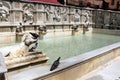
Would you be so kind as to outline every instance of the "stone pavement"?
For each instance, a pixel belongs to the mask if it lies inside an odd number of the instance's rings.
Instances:
[[[101,66],[95,70],[82,77],[76,80],[120,80],[120,56],[116,58],[105,64]]]

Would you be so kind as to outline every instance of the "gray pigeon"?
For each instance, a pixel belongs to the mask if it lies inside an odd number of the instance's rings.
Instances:
[[[29,49],[29,52],[31,52],[35,51],[36,47],[37,49],[38,43],[35,43],[35,45]]]

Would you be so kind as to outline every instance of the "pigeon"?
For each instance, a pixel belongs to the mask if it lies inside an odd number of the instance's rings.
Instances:
[[[38,44],[39,43],[35,43],[35,45],[29,49],[29,52],[32,52],[37,48]]]
[[[54,70],[59,66],[60,62],[59,62],[61,57],[58,58],[58,59],[54,61],[50,69],[50,71],[53,71]]]
[[[30,32],[30,33],[34,38],[35,39],[36,39],[40,36],[38,34]]]

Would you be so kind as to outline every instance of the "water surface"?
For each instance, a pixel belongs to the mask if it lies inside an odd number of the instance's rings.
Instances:
[[[112,35],[102,34],[88,33],[86,34],[82,34],[71,36],[71,35],[55,36],[50,37],[46,37],[43,39],[39,39],[39,44],[38,49],[42,51],[50,58],[48,62],[48,64],[50,64],[59,57],[63,58],[61,59],[63,60],[67,58],[68,58],[82,54],[86,52],[88,52],[92,50],[106,46],[120,41],[120,36]],[[1,40],[0,41],[0,47],[8,46],[13,45],[19,44],[21,38],[17,39],[19,40],[17,42],[15,36],[10,36],[4,37],[6,36],[0,36]]]
[[[101,34],[94,34],[96,33],[92,34],[89,33],[84,35],[82,34],[72,36],[68,36],[58,37],[47,38],[40,40],[39,41],[39,49],[40,49],[51,59],[47,62],[50,63],[54,61],[54,60],[60,56],[63,59],[69,58],[75,56],[82,54],[86,52],[88,52],[92,50],[106,46],[120,41],[120,36],[111,35]]]

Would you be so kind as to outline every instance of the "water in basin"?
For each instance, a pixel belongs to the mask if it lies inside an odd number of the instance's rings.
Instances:
[[[72,36],[70,35],[64,36],[66,35],[60,36],[55,36],[42,39],[39,39],[39,44],[38,49],[44,52],[50,59],[48,60],[48,64],[50,64],[60,56],[62,59],[63,60],[67,58],[68,58],[79,55],[86,52],[99,48],[105,46],[115,43],[120,41],[120,36],[112,35],[102,34],[88,33],[86,34],[81,34]],[[0,43],[0,47],[2,47],[6,46],[19,44],[20,40],[16,42],[15,38],[14,36],[5,38],[2,37],[4,36],[0,36],[2,41]]]
[[[93,33],[95,34],[84,34],[86,35],[81,34],[72,36],[68,36],[58,37],[47,38],[40,40],[39,41],[39,47],[43,52],[47,54],[48,57],[49,55],[50,60],[47,62],[50,63],[52,62],[56,59],[60,56],[60,58],[61,56],[63,60],[64,59],[79,55],[86,52],[102,47],[115,43],[120,41],[120,36],[111,35],[101,34],[97,34]]]

